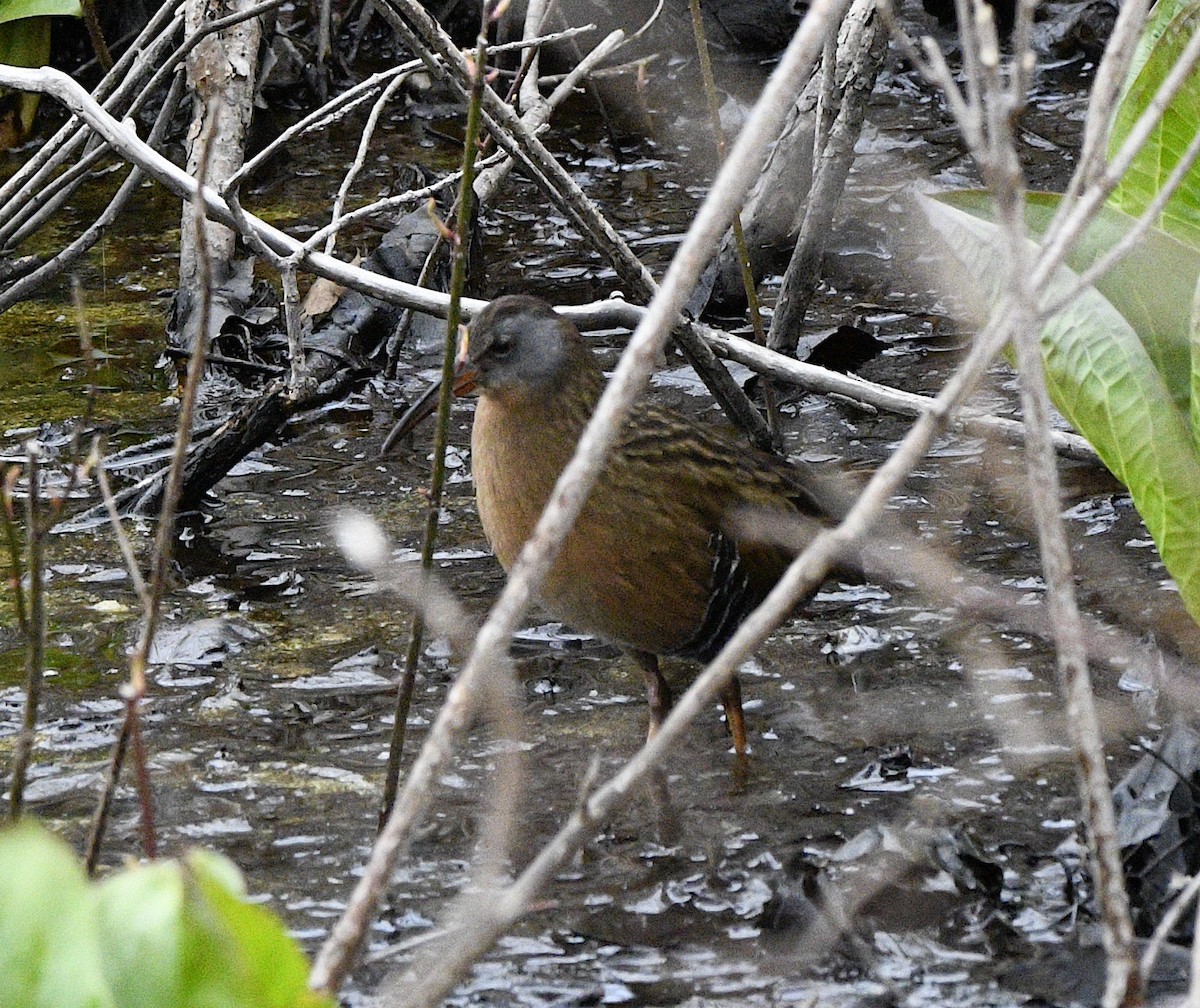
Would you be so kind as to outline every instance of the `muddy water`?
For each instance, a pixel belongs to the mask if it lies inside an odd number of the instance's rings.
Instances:
[[[546,900],[484,959],[454,997],[459,1004],[1015,1004],[1035,994],[1052,1004],[1093,998],[1102,977],[1080,891],[1087,892],[1072,768],[1051,656],[1043,641],[1002,624],[962,620],[948,603],[907,587],[828,584],[803,618],[778,631],[742,675],[754,757],[739,774],[716,709],[700,719],[667,769],[666,794],[645,792],[612,817],[544,895]],[[146,718],[161,834],[168,851],[199,842],[230,854],[251,886],[313,948],[340,912],[371,844],[391,717],[391,685],[406,644],[407,613],[337,556],[329,524],[347,504],[376,516],[408,560],[419,539],[428,445],[382,464],[376,456],[396,392],[417,387],[431,360],[414,352],[401,387],[375,385],[293,424],[284,443],[245,462],[182,533]],[[830,260],[831,281],[809,317],[814,332],[851,320],[878,330],[889,346],[862,374],[915,391],[937,390],[967,340],[929,293],[906,284],[898,257],[913,214],[901,191],[969,183],[971,172],[926,87],[899,70],[882,79]],[[29,800],[38,814],[75,840],[83,834],[113,737],[125,651],[137,632],[136,604],[107,531],[51,541],[50,681]],[[593,754],[610,771],[638,747],[646,717],[639,673],[607,645],[565,630],[535,610],[517,641],[524,787],[512,863],[521,866],[571,811]],[[1042,595],[1037,558],[1021,515],[1021,453],[1009,446],[946,436],[893,502],[894,513],[923,539],[1033,607]],[[479,725],[441,780],[432,815],[398,872],[348,1001],[359,1005],[411,962],[451,901],[470,892],[470,868],[498,761],[512,746]],[[667,261],[703,192],[700,144],[679,129],[614,152],[597,126],[583,118],[556,140],[572,168],[656,269]],[[1178,625],[1181,611],[1126,496],[1106,474],[1077,462],[1064,465],[1072,540],[1090,613],[1132,631]],[[95,303],[119,358],[99,399],[113,442],[133,442],[170,424],[148,328],[170,282],[170,213],[160,204],[164,235],[157,247],[114,248],[89,265],[88,289],[121,291]],[[615,280],[559,220],[536,209],[536,195],[521,182],[485,223],[492,294],[523,287],[562,302],[606,295]],[[13,457],[24,427],[76,414],[84,376],[53,356],[70,346],[71,314],[53,295],[26,310],[39,334],[22,360],[25,386],[4,382],[5,458]],[[905,422],[819,397],[795,396],[786,404],[791,452],[854,474],[871,470],[904,434]],[[447,502],[438,570],[473,610],[483,613],[502,583],[471,508],[467,403],[455,412],[459,448]],[[1034,178],[1060,180],[1079,128],[1083,70],[1067,65],[1042,76],[1026,136]],[[1118,689],[1116,670],[1097,671],[1115,774],[1131,761],[1128,742],[1155,729],[1155,709]],[[429,643],[408,727],[419,745],[460,659],[436,639]],[[0,742],[10,748],[20,714],[20,642],[9,628],[0,633]],[[330,185],[319,165],[345,162],[344,139],[299,151],[289,195],[325,205]],[[712,409],[674,359],[653,392],[700,414]],[[108,851],[112,864],[137,849],[135,801],[122,790]],[[998,412],[1015,412],[1012,376],[998,364],[981,399]],[[304,222],[312,212],[267,193],[275,220]],[[613,361],[623,333],[593,337]],[[391,171],[384,164],[363,185],[386,187]],[[21,330],[13,312],[1,319],[7,342]],[[387,142],[399,144],[407,126],[398,120]],[[134,530],[144,552],[150,529]],[[667,667],[682,684],[689,668]]]

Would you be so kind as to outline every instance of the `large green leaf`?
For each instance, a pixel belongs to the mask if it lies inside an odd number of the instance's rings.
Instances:
[[[331,1005],[329,1000],[308,990],[309,964],[296,943],[281,927],[277,917],[262,906],[249,904],[227,881],[229,863],[211,853],[197,851],[187,861],[189,889],[193,897],[186,906],[183,919],[189,938],[181,974],[190,1005],[225,1004],[229,990],[236,990],[245,1005],[260,1008],[320,1008]],[[213,963],[219,963],[221,975],[213,974]]]
[[[1128,488],[1191,614],[1200,621],[1200,457],[1186,417],[1133,326],[1096,287],[1090,287],[1046,325],[1041,334],[1046,381],[1057,408],[1094,446],[1104,463]],[[976,308],[985,311],[1001,297],[1004,273],[1003,246],[996,226],[943,202],[923,198],[922,205],[939,240],[967,276],[945,281],[949,293],[961,297],[965,284]],[[1078,274],[1064,265],[1051,280],[1052,293],[1074,285]]]
[[[1117,108],[1110,133],[1109,158],[1113,157],[1171,69],[1175,66],[1192,36],[1200,29],[1200,0],[1158,0],[1141,41],[1138,53]],[[1139,215],[1156,196],[1200,127],[1200,66],[1196,66],[1171,102],[1153,132],[1130,166],[1109,202],[1130,214]],[[1156,223],[1161,229],[1200,249],[1200,163],[1194,162],[1177,190],[1168,201]]]
[[[28,18],[38,18],[50,16],[66,16],[81,17],[82,11],[79,0],[0,0],[0,24]]]
[[[1155,46],[1166,31],[1179,11],[1188,4],[1191,0],[1159,0],[1152,6],[1136,45],[1118,101],[1118,106],[1124,101],[1130,89],[1150,58]]]
[[[1097,290],[1114,306],[1132,327],[1169,390],[1172,400],[1186,418],[1190,414],[1189,403],[1191,395],[1189,333],[1188,320],[1191,314],[1193,296],[1200,273],[1200,251],[1154,228],[1133,249],[1094,283]],[[1134,218],[1119,210],[1106,206],[1066,255],[1067,266],[1080,274],[1115,246],[1135,224]],[[1026,203],[1026,225],[1033,240],[1042,239],[1063,198],[1057,193],[1028,193]],[[993,199],[985,190],[965,190],[938,195],[938,200],[987,221],[995,220]]]
[[[0,832],[0,955],[0,1005],[12,1008],[104,1008],[116,1005],[103,973],[99,931],[96,925],[94,895],[81,868],[66,845],[35,826],[24,824]]]
[[[1192,391],[1189,414],[1194,437],[1200,439],[1200,281],[1198,281],[1193,302],[1190,321],[1190,370]]]
[[[185,1004],[178,978],[184,934],[180,919],[185,895],[178,863],[159,862],[121,872],[99,886],[98,919],[102,933],[114,938],[106,953],[106,972],[117,1002],[123,1008],[154,1008],[162,1004]]]
[[[182,862],[164,861],[130,867],[96,886],[88,882],[69,849],[41,828],[25,824],[0,832],[0,994],[2,1008],[332,1008],[332,1002],[307,990],[307,960],[278,920],[269,910],[245,902],[236,867],[212,853],[192,852]]]

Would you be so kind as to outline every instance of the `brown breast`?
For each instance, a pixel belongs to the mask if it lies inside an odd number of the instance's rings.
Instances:
[[[624,646],[659,654],[679,653],[709,658],[777,580],[787,561],[781,551],[734,542],[725,521],[730,511],[745,505],[793,509],[777,463],[733,438],[707,428],[696,429],[676,415],[650,408],[628,423],[540,592],[545,605],[558,618]],[[553,401],[513,406],[485,393],[479,401],[472,436],[474,474],[481,523],[499,561],[508,570],[533,528],[572,451],[591,406],[581,412]]]

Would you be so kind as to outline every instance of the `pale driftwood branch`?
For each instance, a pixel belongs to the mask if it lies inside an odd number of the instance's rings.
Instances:
[[[537,113],[544,103],[538,84],[540,73],[540,47],[535,47],[526,52],[527,68],[519,88],[519,106],[523,114]],[[547,0],[529,0],[525,14],[522,37],[527,39],[536,37],[541,30],[549,5]]]
[[[704,334],[719,355],[727,357],[770,377],[813,391],[839,395],[858,403],[906,416],[919,416],[932,408],[934,400],[929,397],[892,388],[849,375],[845,375],[806,363],[757,345],[751,341],[708,328]],[[966,431],[984,436],[996,436],[1013,443],[1023,442],[1025,435],[1023,422],[1011,418],[991,416],[964,407],[954,425]],[[1093,462],[1099,461],[1095,451],[1085,439],[1076,434],[1054,430],[1050,434],[1056,451],[1064,457]]]
[[[187,199],[201,199],[212,216],[236,226],[234,210],[210,187],[198,187],[195,180],[140,140],[129,125],[111,120],[71,78],[52,69],[32,70],[0,66],[0,84],[50,94],[86,121],[114,147],[171,191]],[[717,351],[757,370],[816,391],[834,392],[879,408],[912,415],[931,406],[932,402],[848,376],[842,376],[775,354],[738,337],[701,326],[701,330]],[[305,251],[305,244],[247,213],[246,221],[268,246],[277,251],[295,256],[314,273],[380,299],[444,318],[448,308],[448,295],[363,270],[315,250]],[[578,306],[560,306],[559,310],[583,329],[601,329],[621,325],[634,328],[646,314],[644,307],[616,298]],[[1087,448],[1075,435],[1055,435],[1059,450],[1072,457],[1089,457]],[[483,308],[485,302],[464,297],[463,310],[468,318]],[[997,429],[1010,429],[1010,422],[997,417]]]
[[[105,155],[105,148],[73,119],[46,146],[56,153],[6,202],[0,199],[0,213],[7,211],[10,215],[0,228],[0,246],[17,245],[43,225],[56,208],[64,204],[84,180],[91,167]],[[198,31],[186,37],[164,62],[158,63],[157,56],[170,42],[183,23],[182,16],[175,18],[159,33],[151,36],[149,26],[139,38],[150,40],[146,52],[131,48],[95,92],[98,101],[111,91],[103,106],[110,114],[130,119],[159,93],[165,81],[188,55],[214,33],[242,23],[282,4],[285,0],[266,1],[207,23]],[[150,23],[156,25],[160,17],[178,4],[168,3]],[[115,85],[105,88],[105,81],[119,71]],[[65,172],[53,174],[55,167],[72,162]],[[82,157],[73,157],[81,144],[87,150]],[[62,138],[61,150],[54,146]],[[125,65],[136,54],[138,58]]]
[[[71,118],[27,161],[7,180],[0,186],[0,223],[8,220],[7,216],[23,207],[37,189],[41,178],[52,176],[60,166],[73,159],[73,152],[87,135],[80,120]],[[136,76],[130,73],[136,62],[147,57],[146,47],[149,46],[151,57],[174,33],[182,22],[182,17],[174,12],[183,0],[172,0],[162,6],[111,70],[107,72],[94,91],[94,101],[112,112],[124,108],[124,98],[137,82]]]
[[[51,279],[69,269],[103,238],[140,186],[145,173],[135,164],[102,214],[64,249],[0,293],[0,313],[29,296]],[[153,148],[160,143],[178,107],[183,91],[183,81],[177,78],[172,84],[147,141],[147,145]]]
[[[0,85],[51,95],[86,122],[123,156],[136,163],[173,193],[185,199],[202,203],[207,214],[230,227],[237,225],[234,214],[212,185],[198,185],[197,180],[139,139],[131,124],[116,121],[95,103],[87,92],[68,76],[51,68],[30,69],[0,65]],[[403,304],[440,317],[445,317],[448,304],[447,296],[348,265],[315,250],[303,255],[302,263],[310,270],[329,279],[389,302]],[[249,214],[248,219],[264,242],[277,252],[287,255],[295,254],[303,243]],[[468,311],[481,309],[481,301],[464,301]]]
[[[186,66],[194,103],[189,134],[187,173],[197,175],[201,148],[197,138],[207,132],[213,137],[211,149],[203,155],[208,158],[207,176],[220,190],[242,165],[252,110],[262,23],[255,17],[232,26],[227,31],[210,35],[188,55]],[[232,274],[237,235],[237,227],[204,219],[204,245],[212,261],[201,267],[195,229],[182,227],[176,307],[184,348],[196,348],[201,335],[195,327],[200,314],[191,309],[202,269],[220,285]],[[188,35],[198,35],[215,13],[205,0],[187,0],[185,23]],[[215,328],[223,323],[226,312],[214,304],[215,310],[205,314]],[[250,6],[247,0],[236,0],[239,8]],[[205,116],[216,117],[211,127]],[[202,334],[209,340],[216,332]]]

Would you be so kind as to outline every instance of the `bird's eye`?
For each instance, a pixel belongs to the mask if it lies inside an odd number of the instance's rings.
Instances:
[[[502,357],[508,354],[513,348],[513,341],[505,336],[494,340],[490,348],[490,352],[495,356]]]

